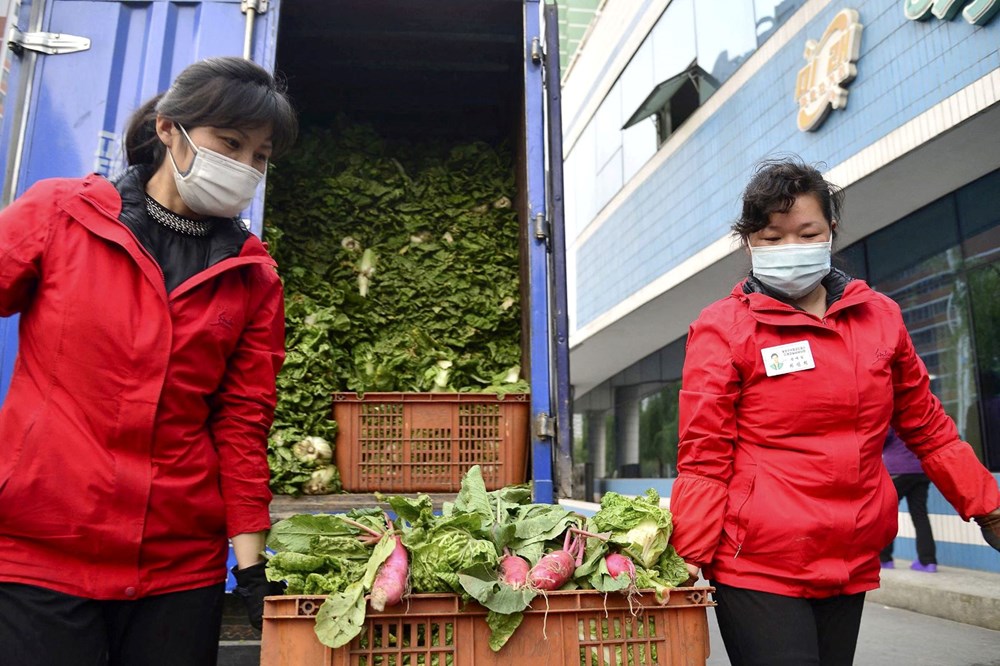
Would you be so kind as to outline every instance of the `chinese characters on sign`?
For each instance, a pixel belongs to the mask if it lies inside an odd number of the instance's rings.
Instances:
[[[807,40],[804,53],[807,63],[800,71],[797,78],[795,96],[799,106],[797,122],[800,131],[811,131],[818,128],[832,109],[842,109],[846,107],[848,91],[844,86],[853,81],[857,74],[856,64],[860,54],[862,26],[858,12],[853,9],[844,9],[835,16],[819,41]]]
[[[947,21],[953,19],[961,9],[963,17],[971,25],[985,25],[1000,9],[1000,0],[904,0],[904,15],[911,20],[926,20],[932,15],[940,19]]]

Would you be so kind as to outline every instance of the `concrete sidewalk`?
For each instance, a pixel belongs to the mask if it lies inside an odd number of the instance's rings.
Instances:
[[[881,571],[881,588],[866,594],[867,601],[995,630],[1000,630],[1000,574],[976,570],[939,566],[937,573],[931,574],[911,571],[910,561],[895,559],[895,569]]]

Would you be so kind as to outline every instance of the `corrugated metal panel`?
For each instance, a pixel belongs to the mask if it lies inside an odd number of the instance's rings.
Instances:
[[[94,171],[110,175],[122,166],[121,134],[131,113],[146,99],[166,89],[176,74],[191,62],[212,55],[241,55],[245,19],[238,0],[208,0],[201,2],[112,2],[89,0],[58,0],[49,3],[44,30],[87,36],[93,41],[90,50],[72,54],[40,57],[36,72],[36,83],[30,104],[24,165],[17,189],[18,195],[39,179],[57,176],[75,176]],[[275,8],[260,21],[275,20]]]

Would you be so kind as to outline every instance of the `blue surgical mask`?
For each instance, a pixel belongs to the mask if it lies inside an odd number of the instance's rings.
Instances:
[[[791,300],[796,300],[805,296],[818,286],[831,269],[831,241],[810,243],[796,243],[767,246],[750,247],[753,275],[763,284],[771,290]]]

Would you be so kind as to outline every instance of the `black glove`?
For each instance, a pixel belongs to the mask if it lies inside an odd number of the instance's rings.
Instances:
[[[249,622],[256,630],[261,630],[264,604],[264,598],[267,596],[282,595],[286,586],[281,581],[268,581],[265,572],[266,563],[262,562],[243,569],[238,569],[238,565],[230,569],[237,582],[237,586],[234,590],[234,594],[242,599],[246,607]]]
[[[974,519],[980,527],[984,538],[988,544],[996,550],[1000,552],[1000,508],[997,508],[989,514],[981,516],[975,516]]]

